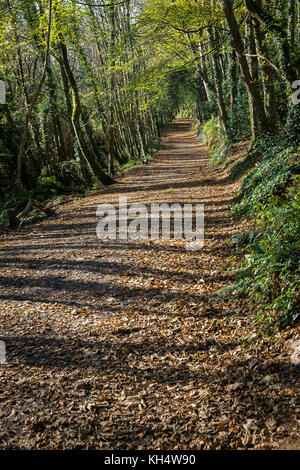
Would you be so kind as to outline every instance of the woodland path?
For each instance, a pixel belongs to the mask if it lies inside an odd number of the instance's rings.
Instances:
[[[117,179],[113,186],[93,191],[60,207],[55,217],[0,239],[0,339],[6,340],[8,363],[0,371],[0,448],[103,449],[161,449],[276,448],[283,439],[294,437],[295,431],[296,392],[295,388],[296,372],[282,341],[249,344],[245,349],[244,340],[255,332],[249,324],[247,299],[242,303],[213,304],[210,294],[231,281],[228,257],[232,254],[226,240],[244,227],[243,223],[229,218],[226,208],[238,190],[239,182],[230,181],[225,172],[211,166],[206,148],[197,140],[187,120],[180,120],[166,129],[163,148],[149,164],[133,169]],[[200,203],[205,205],[205,246],[200,252],[187,252],[182,241],[111,241],[96,239],[96,206],[101,203],[118,204],[119,195],[127,196],[129,203],[174,202]]]

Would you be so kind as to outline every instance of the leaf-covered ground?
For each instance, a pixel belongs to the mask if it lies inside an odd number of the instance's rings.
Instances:
[[[249,322],[250,307],[246,300],[239,303],[214,304],[210,294],[231,282],[228,257],[235,254],[226,241],[236,232],[245,230],[247,224],[230,218],[226,209],[239,188],[239,181],[230,181],[225,172],[211,167],[207,151],[190,130],[188,121],[181,120],[168,128],[164,140],[165,146],[148,165],[130,170],[111,187],[99,190],[61,206],[56,217],[0,238],[0,336],[7,344],[7,364],[0,367],[0,448],[5,449],[241,449],[277,449],[283,442],[296,440],[298,425],[299,367],[291,362],[291,343],[300,337],[299,330],[287,330],[275,338],[255,339],[255,331]],[[205,246],[200,252],[187,252],[183,241],[110,241],[96,239],[96,206],[101,203],[112,203],[117,206],[119,195],[127,195],[129,203],[176,202],[205,204]]]

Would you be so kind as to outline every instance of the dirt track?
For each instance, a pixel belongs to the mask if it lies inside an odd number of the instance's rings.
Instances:
[[[267,340],[264,344],[251,343],[247,348],[243,347],[245,339],[255,333],[248,322],[248,303],[214,305],[209,294],[232,281],[227,269],[230,250],[225,240],[244,227],[243,223],[231,220],[226,209],[239,188],[239,182],[232,182],[221,170],[210,166],[207,150],[189,129],[189,121],[181,120],[168,128],[164,140],[165,146],[148,165],[130,170],[111,187],[92,192],[61,207],[57,216],[15,234],[0,238],[0,339],[6,340],[8,361],[0,371],[0,448],[59,449],[84,448],[111,449],[161,449],[277,448],[279,442],[296,435],[296,366],[292,365],[285,345],[288,332],[275,344]],[[196,253],[185,251],[185,241],[159,240],[122,241],[97,240],[96,235],[96,206],[101,203],[118,204],[119,195],[127,196],[129,204],[136,202],[202,203],[205,207],[205,246]]]

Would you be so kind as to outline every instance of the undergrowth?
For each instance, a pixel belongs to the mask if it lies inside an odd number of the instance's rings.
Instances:
[[[278,136],[272,136],[255,142],[250,148],[245,158],[234,165],[231,171],[231,176],[234,178],[252,166],[254,161],[257,160],[254,167],[243,180],[240,192],[236,200],[238,203],[234,208],[234,212],[239,215],[255,215],[257,204],[267,202],[270,196],[282,196],[291,182],[293,175],[300,173],[300,164],[298,151],[292,144],[282,137]]]
[[[79,195],[102,186],[102,183],[91,180],[89,184],[85,183],[81,173],[80,164],[75,160],[71,160],[58,163],[51,168],[44,166],[41,170],[36,182],[35,186],[30,188],[24,187],[20,189],[15,188],[11,191],[7,191],[0,199],[0,230],[12,228],[16,228],[20,223],[17,219],[17,214],[23,210],[30,197],[41,203],[48,203],[54,199],[57,200],[62,196],[69,195]],[[135,156],[125,164],[116,168],[116,174],[120,174],[134,167],[138,166],[151,160],[153,154],[164,147],[159,140],[153,138],[149,144],[148,149],[149,153],[144,157],[140,156]],[[32,214],[26,218],[26,223],[32,223],[45,219],[47,215],[34,208]]]
[[[249,238],[245,243],[238,237],[235,242],[238,249],[244,248],[246,253],[242,265],[235,271],[236,281],[228,290],[235,296],[245,296],[259,305],[253,322],[269,330],[294,322],[299,318],[299,278],[300,244],[299,240],[300,226],[300,187],[299,183],[289,188],[284,199],[274,196],[268,198],[266,202],[255,206],[255,229],[249,234]]]
[[[254,229],[247,233],[235,236],[233,241],[236,249],[245,253],[241,266],[234,268],[236,280],[233,285],[219,293],[219,296],[246,297],[254,306],[253,322],[265,331],[271,332],[288,324],[292,324],[299,320],[299,292],[300,284],[299,279],[300,244],[299,240],[300,226],[300,173],[299,150],[285,138],[277,136],[273,137],[268,136],[252,145],[244,159],[233,167],[231,175],[236,176],[247,169],[257,159],[256,164],[243,180],[240,192],[232,209],[233,214],[254,219]]]
[[[227,139],[225,134],[220,128],[219,123],[217,118],[213,117],[201,125],[198,123],[194,124],[194,129],[196,124],[198,128],[198,135],[205,143],[209,149],[211,158],[211,164],[214,166],[228,163],[228,156],[229,152],[232,148],[233,143]]]

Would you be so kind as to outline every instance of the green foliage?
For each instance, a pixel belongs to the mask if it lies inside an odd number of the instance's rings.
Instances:
[[[218,119],[214,117],[213,117],[207,121],[202,125],[201,129],[201,133],[203,137],[203,139],[205,143],[208,147],[210,151],[214,151],[215,150],[223,144],[223,141],[221,132],[220,132]]]
[[[286,324],[295,322],[299,317],[300,267],[300,245],[299,241],[300,225],[300,184],[289,189],[285,201],[278,197],[268,198],[268,204],[261,204],[256,206],[256,230],[250,234],[251,241],[247,248],[247,253],[241,268],[236,273],[237,282],[231,287],[231,292],[235,295],[245,295],[254,302],[259,302],[260,307],[254,319],[255,323],[268,329],[273,329]]]
[[[252,144],[244,160],[235,165],[232,171],[232,176],[236,176],[247,169],[255,163],[254,167],[243,180],[240,193],[238,198],[239,202],[235,206],[233,212],[239,215],[244,215],[254,218],[255,226],[251,231],[235,238],[234,242],[237,250],[247,252],[240,268],[236,270],[236,282],[226,291],[235,296],[247,296],[256,306],[256,315],[253,322],[269,331],[293,322],[299,319],[299,296],[300,280],[299,276],[300,246],[299,240],[300,226],[300,167],[299,156],[295,146],[291,146],[290,139],[279,136],[268,136]]]
[[[37,181],[37,183],[34,189],[34,194],[38,196],[38,199],[43,200],[55,195],[76,192],[83,192],[86,186],[84,183],[83,178],[80,172],[80,168],[77,162],[72,160],[73,161],[67,161],[56,165],[54,169],[55,174],[49,173],[48,167],[43,167]]]
[[[223,85],[224,94],[226,99],[226,103],[230,104],[230,109],[228,105],[227,107],[230,115],[229,122],[229,126],[231,134],[231,140],[235,142],[242,140],[248,139],[251,134],[251,126],[249,112],[249,99],[244,85],[239,76],[231,77],[229,73]],[[234,100],[233,104],[230,103],[231,99],[230,94],[233,87],[235,87],[237,95],[235,100]]]
[[[50,176],[40,176],[38,179],[37,186],[37,190],[39,193],[54,194],[58,194],[59,190],[63,190],[63,184],[58,181],[54,175]]]
[[[227,163],[228,161],[228,154],[229,152],[232,148],[232,143],[225,140],[221,145],[214,150],[211,155],[211,162],[213,166],[218,165],[223,165]]]
[[[225,164],[228,160],[228,153],[232,146],[232,142],[227,139],[224,132],[220,131],[219,123],[217,118],[213,117],[202,125],[199,130],[200,135],[208,147],[210,151],[211,159],[211,163],[214,167],[216,165]]]
[[[243,161],[236,164],[232,169],[231,176],[235,177],[240,173],[246,170],[258,159],[254,167],[242,182],[241,191],[238,197],[241,201],[235,208],[235,212],[239,214],[247,214],[251,215],[255,214],[257,205],[267,203],[269,196],[279,196],[283,194],[289,182],[291,182],[292,176],[300,172],[300,167],[299,156],[293,147],[287,147],[287,141],[280,136],[272,137],[274,136],[260,140],[254,144]]]
[[[290,105],[287,116],[285,127],[285,134],[290,143],[294,145],[300,145],[300,105]]]
[[[236,142],[242,140],[248,139],[251,135],[250,128],[251,130],[250,119],[248,109],[248,98],[245,92],[241,93],[238,100],[236,100],[235,106],[229,122],[229,126],[231,130],[231,136],[232,140]]]

